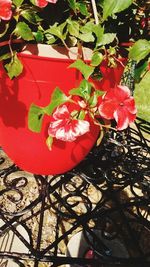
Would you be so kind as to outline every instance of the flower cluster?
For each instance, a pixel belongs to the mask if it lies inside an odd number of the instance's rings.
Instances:
[[[114,88],[112,88],[101,97],[101,103],[96,105],[93,109],[95,109],[94,117],[99,115],[101,118],[109,120],[115,120],[117,124],[117,130],[123,130],[128,127],[130,123],[134,122],[136,115],[137,110],[136,110],[134,98],[130,95],[130,91],[128,87],[124,86],[117,86]],[[78,119],[73,119],[66,105],[64,105],[57,108],[53,115],[53,121],[49,124],[48,135],[64,141],[74,141],[77,137],[82,135],[89,131],[90,131],[90,125],[89,121],[85,120]],[[97,125],[97,120],[95,120],[95,117],[94,118],[92,113],[92,117]],[[87,107],[87,113],[91,113]],[[80,110],[78,113],[84,110]],[[100,123],[100,128],[102,125]]]
[[[12,0],[0,0],[0,19],[5,20],[10,20],[12,16]],[[42,8],[47,6],[49,4],[47,3],[52,3],[54,4],[58,1],[56,0],[33,0],[35,1],[30,1],[32,2],[37,6]]]
[[[78,87],[70,90],[68,96],[63,93],[58,87],[55,89],[53,94],[49,105],[45,107],[38,107],[33,104],[30,109],[29,116],[29,121],[33,121],[33,117],[35,120],[35,115],[37,112],[37,116],[36,123],[39,117],[43,120],[43,114],[49,115],[50,123],[48,129],[48,133],[47,144],[50,150],[52,145],[53,139],[55,139],[67,142],[73,142],[79,137],[90,131],[91,122],[99,126],[101,131],[106,128],[108,129],[111,128],[111,121],[116,122],[116,130],[123,130],[127,128],[135,119],[137,110],[136,110],[134,98],[131,96],[129,88],[126,86],[117,85],[113,88],[110,88],[107,92],[101,91],[95,88],[93,84],[88,81],[83,79]],[[37,130],[30,125],[29,124],[29,128],[34,131]],[[40,119],[38,123],[41,123]],[[107,124],[104,122],[107,121]]]
[[[40,7],[45,7],[49,4],[47,3],[53,3],[54,4],[58,1],[56,0],[35,0],[35,4]]]
[[[117,129],[119,130],[123,130],[127,128],[129,124],[133,122],[135,119],[137,110],[136,110],[134,98],[130,95],[130,91],[128,87],[119,85],[114,88],[111,88],[104,96],[101,103],[98,108],[99,112],[100,115],[106,119],[110,120],[111,119],[115,119],[117,123]]]
[[[52,120],[49,126],[48,131],[48,135],[56,138],[57,139],[64,141],[68,141],[71,142],[76,140],[76,138],[90,131],[90,124],[87,120],[75,119],[72,118],[68,109],[66,105],[65,105],[58,107],[54,113],[53,112]]]
[[[0,3],[0,19],[5,20],[10,20],[12,16],[12,1],[10,0],[1,0]],[[37,6],[43,8],[41,7],[45,7],[49,4],[48,3],[56,4],[57,0],[34,0],[33,3]]]
[[[1,0],[0,3],[0,19],[5,20],[10,20],[12,15],[12,1],[10,0]]]

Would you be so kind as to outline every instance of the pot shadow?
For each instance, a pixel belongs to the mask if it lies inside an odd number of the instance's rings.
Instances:
[[[55,50],[57,53],[57,57],[55,58],[60,58],[62,57],[63,59],[65,54],[66,58],[70,59],[69,57],[69,53],[67,49],[62,46],[54,45],[48,47],[47,45],[41,45],[43,46],[36,44],[38,45],[32,44],[28,44],[23,47],[22,52],[27,52],[27,54],[36,56],[45,57],[53,58],[54,54],[55,56]],[[43,49],[45,46],[46,50],[46,51]]]
[[[54,146],[61,150],[66,150],[70,151],[71,148],[71,153],[70,158],[73,163],[74,161],[74,165],[78,164],[81,160],[85,158],[91,149],[91,147],[92,146],[93,147],[95,143],[96,141],[95,139],[95,142],[92,139],[91,142],[91,146],[89,144],[87,148],[87,144],[85,143],[85,139],[87,139],[92,138],[89,133],[80,136],[74,141],[73,142],[74,145],[69,149],[67,146],[67,143],[70,143],[64,141],[58,140],[55,138],[54,138],[52,147],[53,146]],[[48,136],[48,129],[50,121],[46,123],[44,127],[44,130],[45,142]],[[79,155],[81,159],[80,161],[79,159]]]
[[[2,120],[4,125],[10,127],[8,126],[15,128],[24,127],[25,125],[25,119],[27,114],[27,110],[25,104],[18,100],[18,93],[19,89],[18,84],[18,79],[10,80],[5,71],[2,71],[0,74],[0,116]]]

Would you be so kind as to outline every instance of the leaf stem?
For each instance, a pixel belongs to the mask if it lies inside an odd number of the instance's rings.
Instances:
[[[12,44],[12,38],[13,32],[10,36],[10,38],[8,42],[9,48],[12,58],[13,61],[13,52],[11,44]]]
[[[9,25],[10,24],[6,24],[5,27],[4,31],[0,34],[0,38],[4,36],[6,33],[8,29]]]

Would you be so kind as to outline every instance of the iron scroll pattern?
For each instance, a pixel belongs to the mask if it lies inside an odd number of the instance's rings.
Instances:
[[[109,132],[103,141],[100,147],[94,147],[85,160],[80,163],[76,168],[65,174],[57,176],[47,176],[35,175],[22,171],[8,159],[1,149],[0,167],[0,248],[0,266],[12,266],[12,261],[15,266],[32,266],[36,267],[45,266],[83,266],[105,266],[120,266],[124,267],[128,266],[150,266],[150,163],[150,150],[148,137],[150,133],[150,124],[139,118],[134,126],[122,133]],[[74,256],[72,253],[71,240],[75,237],[75,243],[80,235],[80,239],[78,255]],[[13,236],[21,247],[23,243],[23,251],[19,251],[13,244],[12,240],[8,243],[8,239]],[[90,252],[92,256],[87,255]]]

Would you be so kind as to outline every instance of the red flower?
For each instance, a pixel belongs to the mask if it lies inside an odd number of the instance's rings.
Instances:
[[[129,124],[135,120],[137,110],[136,110],[134,98],[130,95],[130,91],[128,87],[119,85],[114,88],[111,88],[102,98],[102,100],[98,108],[100,115],[104,118],[109,120],[111,119],[115,119],[117,123],[117,128],[118,130],[122,130],[128,127]]]
[[[43,8],[41,7],[46,7],[48,3],[49,1],[49,3],[53,3],[53,4],[57,3],[57,0],[35,0],[35,3],[37,6]]]
[[[0,0],[0,19],[5,20],[9,20],[11,18],[12,14],[11,5],[12,5],[12,1],[10,0]]]
[[[141,24],[142,28],[145,28],[147,25],[147,28],[150,23],[150,18],[144,18],[141,20]]]
[[[83,120],[79,120],[73,119],[70,117],[70,113],[66,105],[64,105],[62,106],[57,108],[53,115],[53,119],[49,126],[48,130],[48,134],[51,136],[63,141],[69,141],[71,142],[76,140],[77,138],[78,137],[86,133],[87,132],[89,132],[90,125],[88,121]]]

